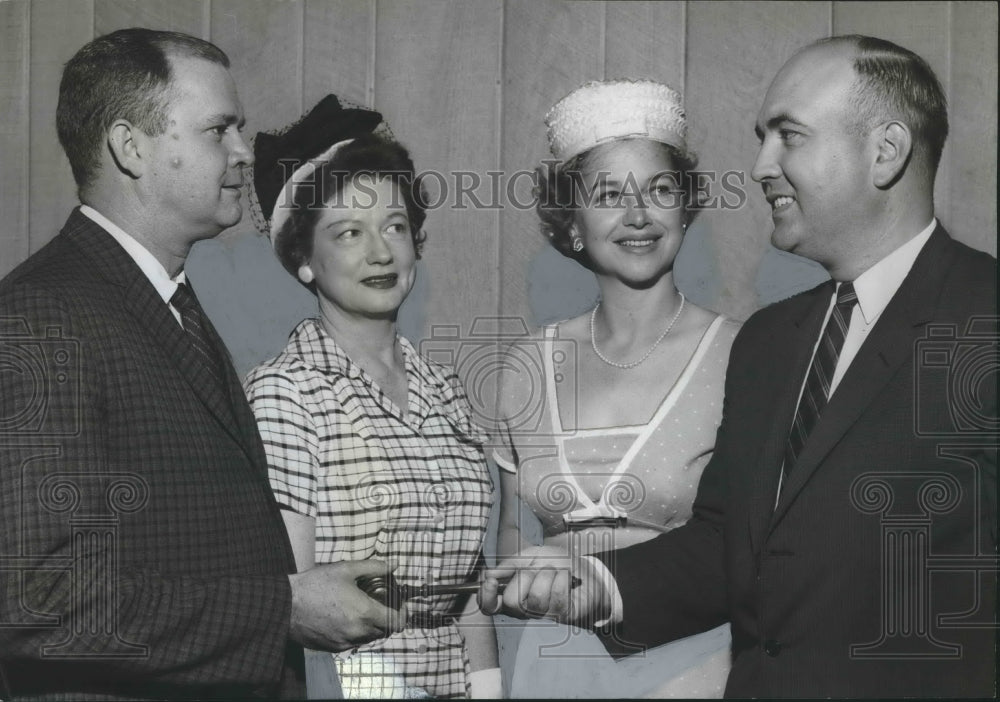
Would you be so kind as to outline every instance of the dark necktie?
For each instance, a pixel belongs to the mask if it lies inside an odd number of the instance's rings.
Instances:
[[[182,324],[187,336],[202,362],[216,380],[220,386],[225,386],[225,369],[223,360],[207,332],[204,314],[199,304],[191,291],[186,284],[180,283],[170,301],[173,306],[180,312]]]
[[[857,296],[852,283],[842,283],[838,289],[836,303],[824,330],[808,373],[807,378],[786,445],[784,464],[784,471],[786,476],[793,467],[829,398],[831,384],[848,328],[853,307],[857,302]]]

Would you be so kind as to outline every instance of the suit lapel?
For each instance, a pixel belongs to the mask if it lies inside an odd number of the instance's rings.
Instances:
[[[775,343],[763,350],[765,355],[756,362],[759,368],[770,368],[770,380],[760,387],[760,396],[777,398],[765,414],[767,423],[761,434],[764,440],[756,462],[755,505],[751,514],[750,533],[754,551],[759,551],[763,536],[773,515],[786,441],[796,408],[802,380],[805,376],[834,287],[833,281],[829,281],[804,295],[800,304],[779,321],[771,336]]]
[[[203,315],[206,331],[221,356],[225,359],[226,395],[230,412],[227,416],[231,417],[236,423],[239,434],[236,438],[242,441],[244,449],[253,460],[255,465],[261,469],[262,475],[267,476],[267,462],[256,421],[250,408],[244,392],[242,382],[237,374],[228,350],[207,315]]]
[[[823,460],[844,435],[859,419],[870,404],[914,351],[914,344],[922,326],[933,318],[944,275],[951,261],[947,235],[940,224],[915,261],[913,266],[896,293],[892,298],[857,354],[820,417],[781,492],[772,523],[777,524]]]
[[[190,386],[193,392],[229,434],[233,436],[257,464],[259,456],[249,440],[252,435],[247,433],[233,407],[232,398],[233,386],[240,387],[231,364],[227,364],[227,387],[221,387],[207,369],[182,328],[152,284],[128,253],[103,228],[75,209],[64,229],[88,259],[89,265],[101,274],[104,279],[121,289],[123,306],[141,328],[145,329]],[[210,335],[222,355],[228,358],[225,346],[209,323]]]

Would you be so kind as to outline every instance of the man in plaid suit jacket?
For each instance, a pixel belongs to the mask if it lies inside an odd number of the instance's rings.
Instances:
[[[398,613],[383,608],[354,585],[359,575],[384,572],[384,564],[369,562],[328,566],[297,574],[278,508],[268,484],[265,457],[253,417],[223,345],[194,298],[176,296],[187,287],[182,268],[191,245],[240,221],[242,172],[253,158],[240,133],[244,118],[225,54],[209,43],[181,34],[132,29],[100,37],[81,49],[64,70],[57,117],[60,140],[70,159],[82,202],[57,237],[0,283],[0,629],[0,697],[91,698],[302,696],[302,646],[339,651],[398,628]]]

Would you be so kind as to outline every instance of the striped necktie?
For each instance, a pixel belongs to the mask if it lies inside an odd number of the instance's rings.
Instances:
[[[188,338],[209,371],[217,381],[220,387],[225,387],[225,369],[221,356],[207,332],[204,314],[192,291],[185,283],[180,283],[170,301],[173,306],[180,312],[182,324]]]
[[[853,307],[858,303],[852,282],[839,285],[835,305],[824,330],[808,373],[806,382],[786,444],[784,470],[786,476],[794,465],[829,398],[831,384],[849,325]]]

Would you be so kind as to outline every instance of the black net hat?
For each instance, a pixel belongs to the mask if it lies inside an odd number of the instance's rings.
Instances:
[[[383,116],[378,112],[360,107],[344,107],[336,95],[330,93],[300,120],[276,133],[258,132],[253,141],[255,162],[252,176],[251,211],[255,225],[263,234],[271,234],[271,222],[276,204],[288,180],[292,179],[297,170],[308,164],[310,160],[319,158],[336,145],[376,131],[388,133],[388,127],[379,128]]]

